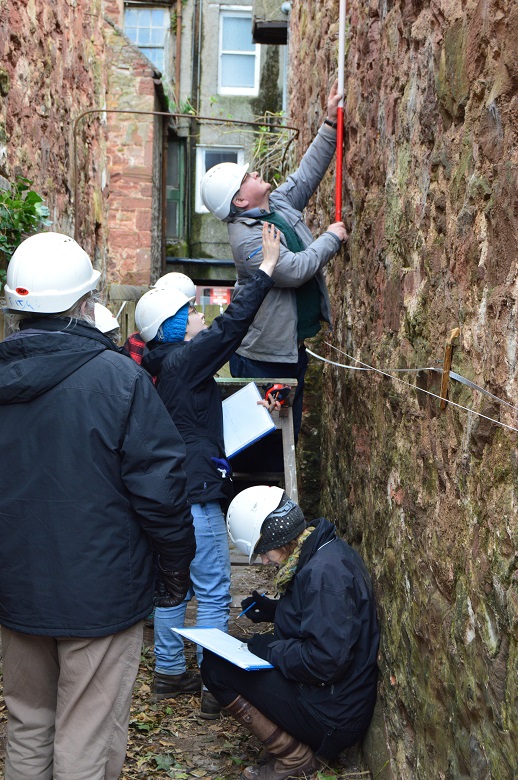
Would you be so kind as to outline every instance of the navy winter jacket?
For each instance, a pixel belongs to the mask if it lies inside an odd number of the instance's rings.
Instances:
[[[189,341],[160,344],[148,343],[149,351],[145,354],[142,364],[152,375],[157,377],[156,388],[185,442],[187,455],[184,466],[187,476],[187,491],[191,503],[201,503],[232,497],[232,485],[230,479],[223,476],[211,458],[225,458],[221,393],[213,376],[225,364],[241,342],[265,297],[273,285],[272,279],[262,271],[257,270],[234,298],[224,313],[215,319],[209,328],[202,331]]]
[[[299,682],[301,705],[309,710],[313,716],[339,731],[362,731],[367,728],[373,713],[376,697],[379,634],[374,597],[368,573],[359,554],[343,540],[336,536],[335,527],[327,520],[319,519],[315,529],[303,544],[297,570],[285,593],[280,599],[275,614],[274,641],[268,646],[267,659],[288,679]]]
[[[187,568],[195,553],[192,520],[185,493],[184,446],[146,372],[114,348],[100,332],[84,323],[70,327],[69,321],[43,318],[25,323],[25,329],[0,344],[0,420],[2,464],[0,471],[0,624],[27,634],[67,637],[95,637],[108,635],[129,627],[149,615],[154,587],[153,550],[162,556],[167,569]]]

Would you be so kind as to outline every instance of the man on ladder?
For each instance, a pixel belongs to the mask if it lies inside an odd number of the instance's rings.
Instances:
[[[322,269],[339,250],[348,237],[342,220],[332,224],[316,240],[303,221],[302,212],[323,178],[335,151],[338,105],[341,99],[335,82],[330,92],[327,105],[327,117],[303,158],[297,171],[272,193],[270,183],[264,181],[257,172],[248,173],[248,164],[222,163],[211,168],[203,177],[200,190],[204,204],[216,217],[228,223],[229,238],[237,271],[236,291],[241,288],[262,262],[261,239],[262,224],[265,219],[281,230],[281,256],[273,276],[275,285],[256,316],[248,333],[229,364],[233,377],[297,378],[298,384],[293,404],[294,432],[296,441],[301,425],[303,388],[307,362],[304,340],[318,334],[321,320],[330,322],[330,307]]]

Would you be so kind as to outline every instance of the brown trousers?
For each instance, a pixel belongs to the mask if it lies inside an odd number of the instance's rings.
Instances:
[[[132,690],[137,675],[141,651],[143,626],[142,622],[126,630],[103,638],[66,639],[28,635],[2,628],[4,697],[8,712],[7,751],[4,780],[116,780],[120,775],[125,757]]]

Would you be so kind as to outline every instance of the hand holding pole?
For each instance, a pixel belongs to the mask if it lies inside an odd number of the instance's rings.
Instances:
[[[345,49],[346,4],[346,0],[340,0],[339,11],[339,40],[338,63],[338,93],[341,97],[337,112],[336,163],[335,209],[335,222],[342,222],[342,201],[343,179],[343,151],[344,101],[343,99],[345,86],[344,81]]]

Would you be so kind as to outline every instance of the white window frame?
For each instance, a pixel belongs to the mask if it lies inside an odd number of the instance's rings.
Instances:
[[[162,10],[167,25],[164,29],[164,40],[163,45],[147,44],[141,44],[132,41],[133,45],[140,49],[143,55],[149,59],[157,70],[161,71],[163,75],[167,73],[168,65],[169,48],[171,24],[171,11],[169,6],[165,5],[149,5],[141,3],[124,2],[124,17],[123,21],[124,31],[126,28],[126,11],[133,10]],[[163,52],[164,64],[162,68],[154,63],[144,49],[149,49]],[[136,27],[138,30],[143,28]]]
[[[244,148],[236,145],[215,145],[205,144],[196,146],[196,175],[195,198],[195,209],[196,213],[205,214],[209,212],[202,201],[201,194],[201,181],[206,171],[205,153],[208,151],[227,152],[237,152],[237,164],[244,165]]]
[[[260,62],[260,45],[255,43],[253,52],[231,51],[223,51],[223,19],[230,17],[250,18],[250,30],[252,26],[252,6],[221,6],[220,10],[219,27],[218,60],[218,94],[229,95],[257,96],[259,92]],[[235,54],[239,56],[243,56],[254,57],[254,83],[252,87],[222,86],[221,81],[221,62],[223,54]]]

